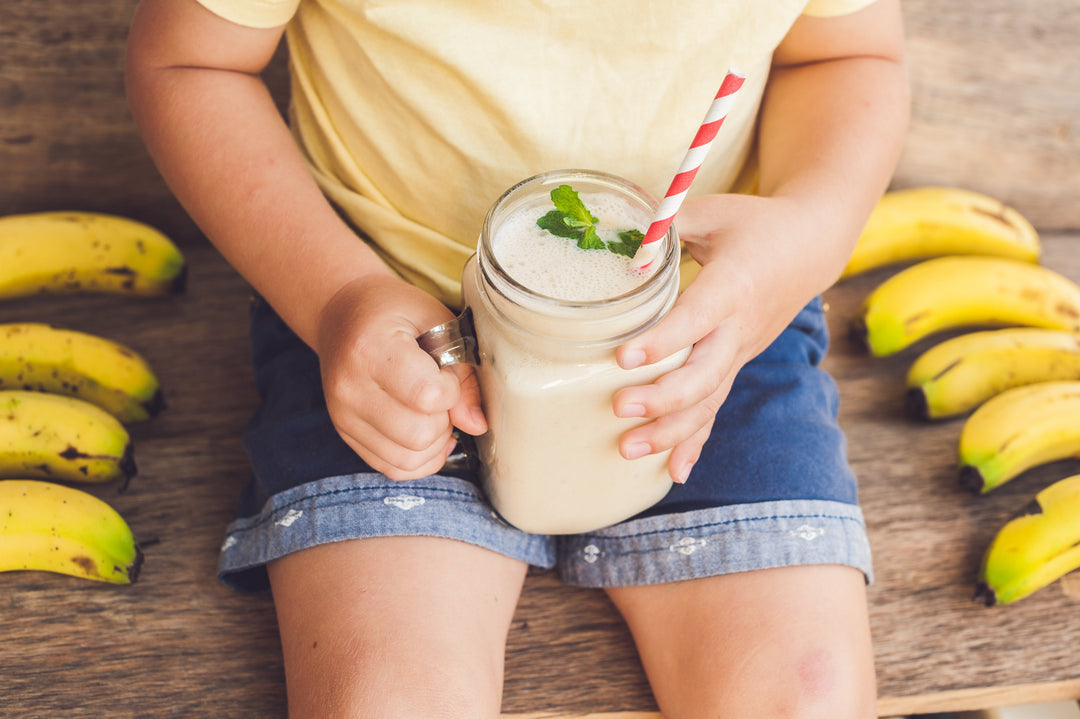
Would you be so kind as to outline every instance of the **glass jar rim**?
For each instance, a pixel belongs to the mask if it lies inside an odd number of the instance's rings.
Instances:
[[[581,169],[564,169],[540,173],[524,179],[507,189],[493,204],[485,216],[477,251],[480,273],[488,277],[488,283],[492,288],[502,285],[511,288],[513,292],[528,298],[530,305],[539,305],[556,312],[578,309],[585,312],[592,308],[605,308],[642,301],[656,291],[657,283],[677,269],[680,258],[680,243],[673,223],[659,241],[664,243],[663,252],[653,261],[659,264],[649,277],[633,289],[616,296],[595,300],[567,300],[539,293],[519,282],[499,263],[491,246],[495,229],[493,225],[500,212],[527,188],[570,184],[575,180],[595,183],[616,189],[625,196],[637,201],[654,213],[659,205],[658,200],[646,190],[634,183],[616,175],[600,171]],[[490,271],[498,281],[493,283]]]

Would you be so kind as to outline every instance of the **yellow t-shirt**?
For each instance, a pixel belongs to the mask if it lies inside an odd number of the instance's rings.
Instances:
[[[287,26],[292,82],[291,127],[325,193],[398,273],[449,305],[460,304],[460,270],[474,250],[486,209],[511,185],[540,172],[571,168],[598,170],[622,176],[662,198],[729,66],[748,77],[690,192],[752,191],[754,126],[773,51],[800,14],[837,15],[863,8],[874,0],[688,0],[679,3],[634,0],[198,0],[208,9],[232,22],[253,27]]]

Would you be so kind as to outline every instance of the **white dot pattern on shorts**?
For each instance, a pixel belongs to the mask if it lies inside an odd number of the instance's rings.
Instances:
[[[383,502],[389,506],[393,506],[404,511],[407,511],[425,503],[425,498],[413,495],[392,495],[384,498]]]
[[[290,509],[288,512],[275,522],[276,525],[284,527],[290,527],[295,522],[303,516],[303,510]]]
[[[799,538],[809,542],[825,534],[826,530],[824,528],[803,524],[793,530],[788,531],[790,536]]]
[[[708,543],[704,538],[686,537],[669,546],[669,551],[676,552],[685,555],[690,555]]]

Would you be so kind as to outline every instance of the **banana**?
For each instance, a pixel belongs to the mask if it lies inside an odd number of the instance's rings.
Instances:
[[[144,557],[128,524],[110,505],[86,492],[54,483],[24,479],[0,480],[0,571],[31,570],[47,571],[116,584],[130,584],[136,581]]]
[[[1046,267],[1010,259],[981,256],[950,256],[927,260],[902,270],[879,284],[868,296],[851,324],[852,335],[878,357],[891,355],[938,331],[976,325],[1019,325],[1080,332],[1080,286],[1064,276]]]
[[[1080,333],[1023,327],[968,333],[948,339],[928,349],[913,362],[906,377],[908,414],[917,419],[944,419],[969,412],[991,397],[1009,388],[1044,381],[1080,379]]]
[[[983,601],[987,606],[1004,605],[1022,599],[1080,566],[1080,475],[1074,475],[1055,482],[1041,491],[1025,511],[1008,522],[1000,529],[984,554],[979,571],[975,599]]]
[[[845,278],[880,267],[907,261],[945,255],[995,255],[1032,263],[1039,262],[1041,246],[1038,234],[1030,222],[1017,211],[990,197],[973,191],[956,188],[931,186],[897,190],[886,193],[871,213],[841,277]]]
[[[0,389],[26,389],[78,397],[101,407],[125,424],[146,420],[158,413],[164,405],[158,378],[144,358],[128,347],[98,336],[37,323],[0,324]]]
[[[136,472],[132,444],[128,432],[118,420],[104,410],[84,400],[55,394],[18,390],[0,391],[0,477],[25,477],[91,483],[130,479]]]
[[[1042,382],[1008,389],[986,401],[966,419],[961,430],[958,453],[961,483],[974,492],[986,493],[1012,479],[1028,469],[1054,461],[1080,455],[1080,380]]]
[[[0,217],[0,299],[47,293],[93,292],[132,295],[164,295],[182,291],[187,268],[183,255],[168,237],[150,226],[127,218],[91,212],[43,212]]]

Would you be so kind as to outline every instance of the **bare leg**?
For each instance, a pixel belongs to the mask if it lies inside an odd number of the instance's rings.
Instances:
[[[665,719],[778,719],[782,718],[867,719],[875,718],[876,687],[863,575],[852,568],[827,565],[760,570],[671,584],[611,589],[608,593],[625,618],[633,634],[654,693]]]
[[[481,548],[451,540],[423,537],[390,537],[347,541],[310,548],[271,563],[269,570],[284,652],[290,718],[295,719],[349,717],[382,718],[499,717],[506,638],[525,575],[526,565]]]

